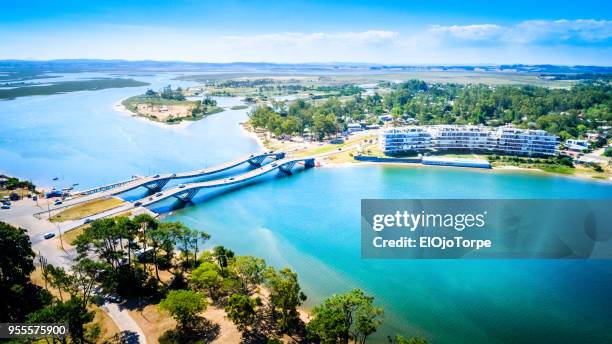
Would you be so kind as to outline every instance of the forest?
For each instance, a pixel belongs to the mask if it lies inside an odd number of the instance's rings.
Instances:
[[[346,123],[359,122],[367,124],[381,123],[378,116],[386,114],[393,116],[394,122],[400,124],[404,120],[411,119],[421,125],[436,124],[480,124],[492,126],[511,124],[523,128],[542,129],[557,135],[562,139],[582,137],[587,131],[612,125],[612,87],[610,82],[601,80],[581,82],[570,89],[555,89],[525,85],[500,85],[496,86],[429,83],[418,80],[411,80],[401,83],[381,82],[379,88],[391,89],[388,93],[363,96],[360,92],[347,99],[330,98],[321,103],[299,99],[291,103],[275,102],[255,108],[250,114],[250,123],[256,128],[263,128],[276,135],[304,135],[307,131],[320,140],[346,130]]]

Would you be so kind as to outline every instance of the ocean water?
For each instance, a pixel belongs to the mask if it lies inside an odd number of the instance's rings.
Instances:
[[[389,335],[422,336],[434,343],[530,343],[534,342],[587,343],[612,342],[612,261],[489,260],[485,261],[459,260],[361,260],[359,231],[360,201],[364,198],[612,198],[612,184],[528,173],[479,171],[465,169],[361,166],[309,169],[290,176],[270,175],[246,186],[199,193],[194,205],[175,209],[165,220],[177,220],[212,234],[211,245],[226,245],[239,253],[262,256],[269,264],[279,267],[287,266],[298,272],[301,284],[309,297],[306,306],[313,306],[329,295],[358,287],[375,296],[376,302],[385,308],[384,324],[373,339],[382,342]],[[173,74],[134,77],[153,84],[147,87],[78,92],[60,95],[30,97],[0,102],[0,172],[24,178],[46,187],[63,187],[78,183],[82,189],[141,175],[203,168],[260,150],[255,141],[243,134],[237,123],[247,120],[246,110],[226,111],[184,127],[164,127],[114,111],[113,104],[121,99],[169,84],[187,86],[191,83],[172,81]],[[221,107],[241,104],[236,98],[217,98]],[[71,74],[63,77],[70,80],[101,75]],[[125,198],[138,197],[139,190]]]

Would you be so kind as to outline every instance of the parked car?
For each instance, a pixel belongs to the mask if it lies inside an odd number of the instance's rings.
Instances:
[[[109,302],[118,303],[122,302],[122,298],[118,295],[114,294],[110,294],[106,296],[106,298]]]
[[[1,204],[5,205],[9,205],[10,207],[11,203],[10,201],[5,201],[7,200],[1,202],[3,203]]]
[[[54,203],[54,205],[61,205],[62,203],[62,201],[58,199],[58,201],[57,199]]]
[[[47,232],[49,233],[44,234],[44,239],[49,239],[54,237],[55,235],[55,233],[51,232]]]
[[[10,205],[3,204],[0,208],[3,209],[10,209],[11,208]]]

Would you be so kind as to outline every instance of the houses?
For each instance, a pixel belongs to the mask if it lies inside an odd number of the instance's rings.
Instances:
[[[587,140],[569,139],[564,142],[565,149],[575,152],[585,152],[589,150],[590,148],[589,141]]]
[[[363,131],[363,128],[361,124],[357,123],[350,123],[348,124],[347,125],[347,131],[350,133],[361,131]]]
[[[387,122],[392,121],[393,117],[390,115],[381,115],[377,117],[379,118],[378,119],[383,122]]]

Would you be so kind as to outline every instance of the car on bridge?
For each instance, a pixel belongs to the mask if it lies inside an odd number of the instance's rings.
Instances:
[[[279,164],[275,163],[274,163],[270,166],[275,167]]]
[[[48,239],[46,240],[53,238],[55,235],[55,233],[51,232],[47,232],[49,233],[44,234],[44,239]]]
[[[184,184],[180,184],[179,183],[178,188],[183,188],[186,186]]]
[[[159,178],[160,176],[161,175],[157,174],[152,177],[153,178]]]
[[[158,192],[155,196],[158,197],[160,197],[164,194],[162,192]]]
[[[88,224],[94,221],[92,220],[94,219],[88,218],[84,220],[84,224]]]
[[[134,206],[138,207],[136,206],[141,206],[142,204],[142,202],[138,201],[134,203]]]

